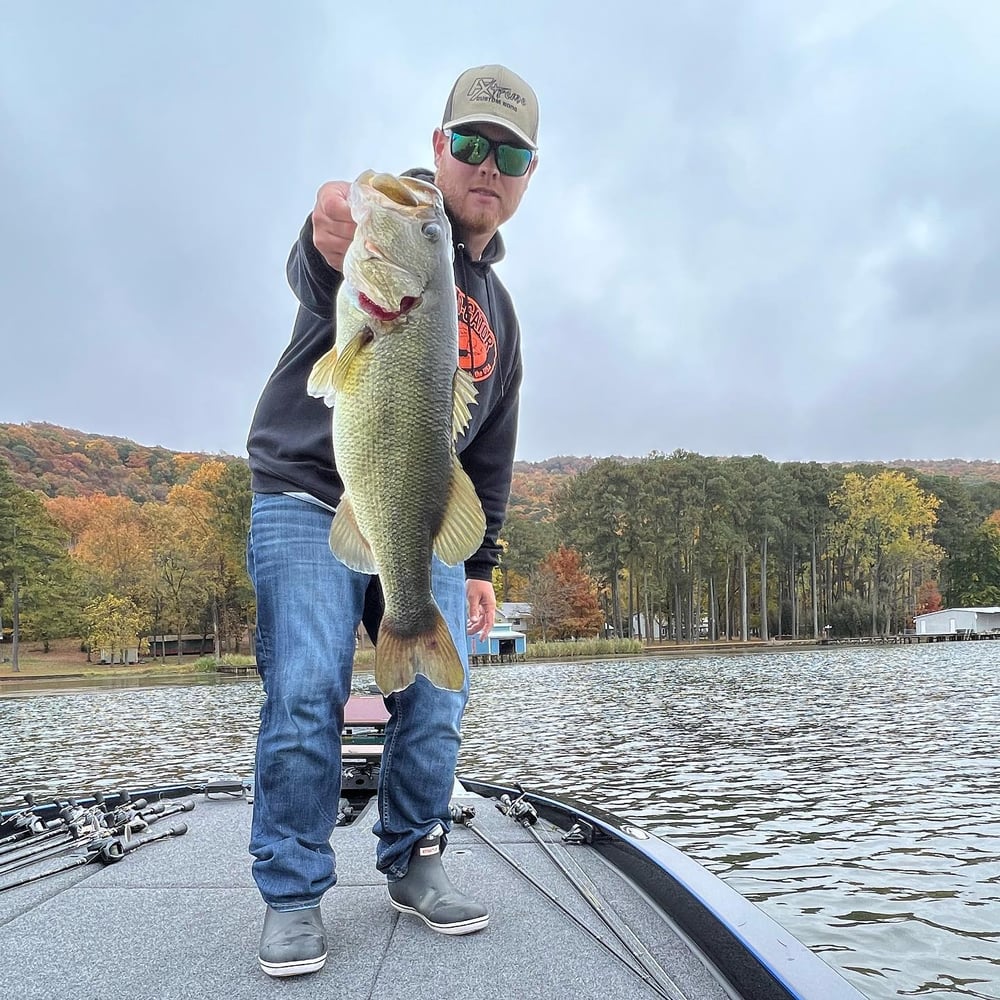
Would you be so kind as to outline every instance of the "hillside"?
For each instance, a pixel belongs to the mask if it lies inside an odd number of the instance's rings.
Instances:
[[[171,486],[186,481],[198,466],[213,460],[229,460],[233,456],[177,452],[159,446],[147,447],[127,439],[86,433],[45,423],[13,424],[0,422],[0,460],[8,462],[16,482],[24,488],[40,490],[50,496],[76,496],[101,492],[111,495],[125,495],[139,501],[164,499]],[[551,518],[553,498],[564,480],[592,467],[599,459],[594,457],[557,456],[540,462],[514,462],[511,511],[534,521]],[[1000,462],[949,460],[892,460],[881,465],[954,478],[965,484],[1000,481]]]
[[[127,496],[137,501],[163,500],[172,486],[186,481],[194,470],[206,462],[231,457],[207,454],[175,452],[162,447],[147,447],[126,439],[90,434],[45,423],[12,424],[0,422],[0,459],[9,465],[14,479],[21,487],[44,492],[48,496],[78,496],[96,493]]]
[[[539,462],[514,462],[510,510],[530,520],[547,520],[551,515],[553,499],[558,488],[567,478],[591,468],[599,459],[591,457],[582,458],[562,456]],[[988,482],[1000,482],[1000,462],[948,459],[944,460],[896,460],[870,464],[876,466],[910,470],[920,473],[957,479],[965,485]],[[823,463],[830,466],[847,467],[853,463]],[[637,460],[621,458],[624,462]]]

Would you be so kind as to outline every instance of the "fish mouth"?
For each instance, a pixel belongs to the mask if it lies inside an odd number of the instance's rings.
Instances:
[[[358,305],[363,312],[382,322],[392,322],[409,312],[419,304],[422,299],[418,296],[403,296],[397,311],[385,309],[363,293],[358,291]]]
[[[370,169],[360,175],[354,183],[361,199],[365,199],[365,191],[373,192],[382,201],[392,207],[410,210],[434,210],[436,203],[440,198],[440,194],[434,184],[412,177],[400,177],[387,173],[376,173]]]

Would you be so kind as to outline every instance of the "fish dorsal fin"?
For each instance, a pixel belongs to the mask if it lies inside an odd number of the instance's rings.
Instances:
[[[470,479],[462,467],[457,456],[452,456],[452,470],[448,500],[441,526],[434,542],[434,551],[442,561],[451,566],[457,565],[476,552],[482,543],[486,528],[486,522],[481,503]]]
[[[307,384],[307,391],[309,395],[319,398],[323,398],[327,406],[333,407],[336,391],[334,378],[337,361],[337,350],[335,346],[316,361],[312,369]]]
[[[478,394],[473,378],[463,369],[457,367],[453,382],[453,409],[452,432],[453,440],[457,439],[471,421],[470,405],[476,402]]]
[[[349,568],[357,572],[372,574],[378,573],[377,563],[369,545],[359,529],[350,499],[345,495],[340,499],[333,521],[329,538],[330,549],[337,558]]]

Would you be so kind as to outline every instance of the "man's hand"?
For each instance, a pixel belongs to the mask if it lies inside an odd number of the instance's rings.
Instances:
[[[466,584],[468,611],[467,633],[471,635],[476,634],[481,641],[485,642],[495,622],[496,610],[496,596],[491,582],[474,579],[467,579]]]
[[[322,184],[317,194],[316,204],[312,214],[313,241],[316,248],[330,266],[342,273],[345,254],[353,238],[356,227],[348,205],[347,198],[351,184],[346,181],[335,181]]]

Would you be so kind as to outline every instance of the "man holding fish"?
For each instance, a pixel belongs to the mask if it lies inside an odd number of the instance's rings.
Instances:
[[[330,839],[339,811],[343,707],[350,695],[356,631],[361,621],[377,638],[375,675],[390,714],[379,782],[376,864],[387,877],[390,904],[443,934],[467,934],[487,927],[487,909],[452,886],[441,864],[468,684],[467,632],[486,639],[495,619],[495,599],[491,579],[510,488],[521,377],[520,334],[511,299],[491,268],[505,253],[498,228],[513,216],[537,165],[538,104],[531,87],[509,69],[496,65],[470,68],[457,79],[433,139],[435,169],[398,176],[367,171],[355,180],[325,183],[288,261],[288,279],[300,302],[293,334],[258,402],[248,441],[254,495],[247,565],[258,599],[257,659],[266,694],[258,739],[251,851],[255,881],[267,906],[259,951],[260,968],[273,977],[319,971],[328,954],[319,901],[337,879]]]

